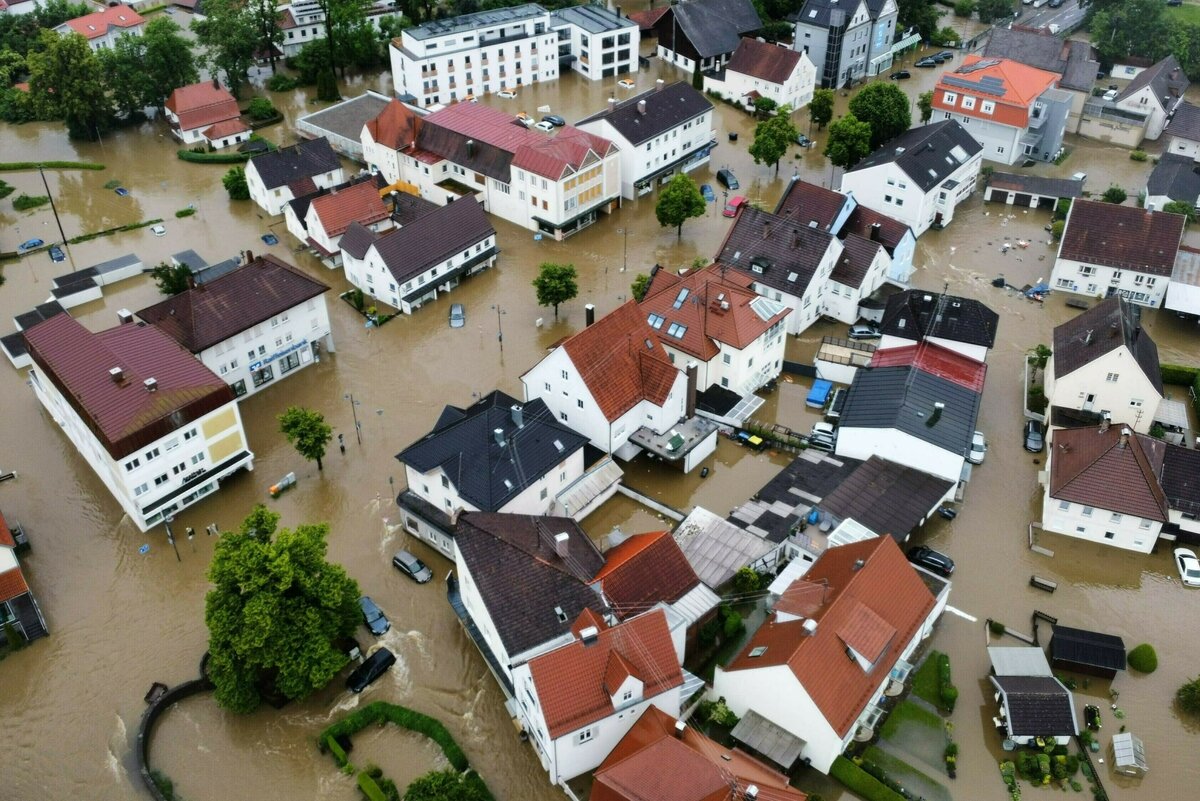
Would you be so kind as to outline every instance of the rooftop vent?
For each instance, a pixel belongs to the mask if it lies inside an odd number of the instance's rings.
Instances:
[[[155,392],[158,387],[158,381],[152,377],[147,379],[142,383],[148,392]]]
[[[475,153],[475,141],[472,139],[468,139],[465,144],[468,157],[473,157]]]
[[[563,623],[567,622],[568,618],[561,606],[555,606],[554,611],[559,622]]]
[[[859,570],[865,566],[865,561],[860,558],[855,561],[852,568],[855,572]]]
[[[812,618],[806,618],[803,623],[802,626],[805,632],[810,636],[814,635],[817,630],[818,624],[816,620]]]
[[[665,84],[664,80],[660,78],[656,80],[656,90],[662,90]]]
[[[590,645],[598,641],[599,630],[596,626],[589,626],[580,630],[580,638],[585,645]]]
[[[569,534],[566,532],[561,532],[555,536],[555,550],[557,555],[561,558],[566,559],[569,553]]]
[[[133,322],[134,316],[128,309],[122,308],[117,313],[119,324],[125,324]]]
[[[643,115],[647,114],[647,108],[645,100],[639,100],[637,106],[638,114]]]
[[[504,479],[503,483],[505,484],[506,490],[511,491],[514,487],[513,483],[508,479]]]
[[[515,404],[510,407],[512,423],[519,428],[523,428],[524,423],[523,420],[523,406],[519,404]]]
[[[677,720],[674,726],[674,731],[676,738],[683,739],[687,726],[686,722],[682,720]]]
[[[504,432],[502,428],[495,428],[493,432],[496,444],[500,446],[500,447],[504,447],[506,443],[505,441]]]
[[[109,369],[109,374],[114,382],[120,384],[124,379],[124,370],[119,366]]]
[[[745,801],[754,801],[757,799],[759,791],[757,785],[749,784],[744,793]]]

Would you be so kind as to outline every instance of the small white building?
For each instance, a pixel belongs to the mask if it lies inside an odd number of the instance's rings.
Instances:
[[[123,5],[114,5],[84,16],[68,20],[57,26],[54,30],[63,36],[73,33],[78,33],[88,40],[89,47],[94,51],[112,48],[121,35],[141,36],[144,31],[145,19],[130,7]]]
[[[235,269],[205,281],[204,272],[199,273],[192,288],[136,312],[138,317],[171,337],[229,385],[238,398],[255,393],[269,384],[319,361],[322,353],[334,351],[330,322],[324,295],[330,287],[270,255],[262,255]]]
[[[1116,106],[1120,110],[1145,117],[1144,138],[1153,141],[1159,138],[1172,114],[1183,101],[1184,95],[1190,85],[1190,81],[1174,55],[1169,55],[1160,61],[1139,73],[1114,101]]]
[[[307,246],[330,267],[340,266],[342,262],[340,242],[347,229],[355,223],[375,233],[392,229],[392,223],[389,212],[380,195],[379,181],[372,177],[353,179],[348,183],[293,200],[283,207],[287,230],[303,245]]]
[[[205,144],[214,150],[236,145],[249,139],[251,128],[242,121],[236,99],[214,79],[175,89],[165,102],[166,117],[173,135],[185,144]]]
[[[713,107],[711,102],[685,81],[666,86],[660,79],[655,88],[619,103],[610,97],[608,109],[581,120],[576,127],[613,142],[619,152],[621,196],[629,200],[652,192],[656,185],[668,182],[674,175],[689,172],[708,162],[716,141],[713,125]]]
[[[1195,318],[1200,316],[1200,249],[1181,244],[1172,272],[1164,304],[1165,308],[1180,314]]]
[[[281,214],[285,204],[298,197],[310,194],[321,188],[328,188],[345,182],[346,178],[338,156],[331,148],[327,139],[322,137],[260,154],[250,159],[245,169],[245,175],[252,200],[269,215]]]
[[[1094,298],[1103,298],[1118,295],[1133,303],[1154,308],[1162,305],[1181,241],[1186,220],[1184,216],[1089,200],[1077,199],[1072,203],[1050,279],[1051,289]]]
[[[806,54],[782,45],[766,43],[749,37],[743,37],[725,69],[704,75],[704,89],[743,106],[749,111],[754,111],[754,101],[760,97],[772,100],[780,107],[787,105],[796,112],[812,101],[816,82],[816,70]]]
[[[878,343],[878,350],[907,347],[927,342],[957,353],[976,362],[985,362],[988,350],[994,345],[1000,316],[984,304],[974,299],[920,290],[907,290],[889,296],[880,324],[881,338]]]
[[[1143,194],[1143,207],[1150,211],[1161,211],[1169,202],[1180,202],[1194,210],[1200,206],[1200,172],[1197,172],[1195,160],[1192,155],[1171,152],[1160,156],[1148,179]]]
[[[737,47],[743,35],[762,28],[763,23],[750,0],[689,0],[689,2],[672,4],[653,24],[657,42],[656,55],[691,76],[698,63],[701,72],[719,68],[727,62]]]
[[[241,469],[252,470],[254,455],[248,448],[234,392],[215,374],[159,329],[129,322],[94,334],[67,314],[59,314],[23,332],[34,367],[29,371],[30,384],[49,416],[94,471],[138,530],[143,532],[219,489],[222,482]]]
[[[551,26],[558,36],[558,57],[572,56],[569,61],[572,70],[593,81],[638,72],[639,29],[637,23],[622,14],[619,5],[613,9],[603,4],[593,3],[567,6],[551,12]]]
[[[1002,722],[1005,737],[1021,745],[1033,746],[1039,738],[1052,737],[1058,745],[1067,745],[1080,730],[1073,695],[1053,673],[1041,647],[989,647],[988,652],[993,668],[989,679],[994,688],[999,715],[995,720]]]
[[[957,120],[943,120],[906,131],[877,150],[842,176],[840,190],[854,195],[859,204],[896,219],[909,226],[917,238],[932,226],[943,227],[952,221],[956,207],[974,192],[981,166],[982,147]]]
[[[1170,154],[1186,156],[1194,160],[1200,160],[1200,106],[1182,100],[1176,107],[1163,131],[1169,138],[1164,154]]]

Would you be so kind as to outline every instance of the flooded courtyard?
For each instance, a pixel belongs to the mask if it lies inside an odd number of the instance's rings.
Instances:
[[[494,220],[502,252],[497,267],[465,282],[451,296],[373,330],[335,296],[349,288],[343,277],[292,246],[280,220],[265,219],[250,202],[230,202],[219,181],[227,166],[183,163],[162,122],[108,134],[100,143],[70,143],[57,125],[0,127],[4,159],[79,159],[104,163],[106,170],[47,172],[67,237],[151,218],[164,218],[165,237],[142,228],[69,247],[75,269],[132,252],[150,266],[190,247],[212,262],[245,250],[267,250],[325,281],[337,353],[241,404],[256,469],[177,517],[176,531],[194,527],[196,540],[180,539],[178,561],[161,528],[140,534],[44,412],[19,372],[0,366],[0,468],[20,474],[0,487],[0,510],[26,527],[34,549],[23,562],[52,634],[0,664],[0,720],[23,747],[11,751],[4,768],[5,798],[127,799],[142,794],[131,753],[149,684],[190,679],[205,648],[204,597],[213,545],[204,528],[234,529],[254,503],[265,502],[282,514],[281,525],[329,521],[329,552],[386,611],[394,626],[381,640],[399,657],[396,667],[360,697],[334,684],[304,702],[243,717],[224,713],[205,695],[183,702],[160,723],[151,760],[189,801],[234,798],[355,799],[359,790],[313,744],[317,731],[362,703],[389,699],[444,721],[499,799],[560,800],[530,748],[519,742],[499,690],[445,600],[442,582],[451,565],[403,533],[393,499],[404,477],[393,455],[429,429],[446,403],[464,406],[496,387],[519,397],[521,377],[553,343],[582,327],[586,302],[604,314],[629,298],[632,278],[657,263],[674,269],[715,253],[730,225],[713,203],[704,218],[687,221],[681,239],[655,222],[652,195],[631,203],[565,242],[535,241],[531,232]],[[1200,779],[1195,753],[1199,728],[1173,707],[1174,688],[1200,670],[1200,642],[1194,632],[1200,597],[1179,586],[1167,548],[1145,558],[1046,534],[1052,559],[1029,551],[1026,526],[1040,517],[1039,458],[1021,449],[1021,373],[1025,354],[1072,314],[1055,295],[1043,306],[989,284],[1000,273],[1017,287],[1049,276],[1055,252],[1046,242],[1047,213],[984,205],[978,193],[947,228],[921,237],[913,286],[981,299],[1002,316],[979,421],[991,444],[986,463],[976,470],[958,519],[931,523],[917,537],[952,555],[958,563],[950,604],[978,621],[947,613],[931,644],[950,655],[961,695],[955,715],[959,778],[946,784],[956,799],[1007,799],[995,762],[1003,756],[992,728],[983,621],[990,616],[1026,633],[1035,607],[1071,625],[1121,634],[1129,647],[1146,640],[1158,648],[1160,668],[1151,676],[1121,674],[1115,681],[1128,727],[1145,741],[1152,772],[1140,782],[1103,777],[1112,798],[1185,799]],[[784,455],[752,453],[722,439],[705,479],[672,473],[638,460],[626,466],[626,482],[678,509],[702,505],[722,515],[750,496],[789,460]],[[734,109],[718,106],[719,147],[693,178],[710,184],[721,167],[734,169],[749,200],[772,206],[792,174],[828,186],[834,175],[817,148],[790,153],[776,172],[750,160],[753,121]],[[301,459],[278,432],[275,417],[288,404],[317,408],[347,441],[346,453],[330,452],[323,473]],[[0,321],[47,299],[51,277],[70,270],[39,253],[4,264]],[[572,120],[603,106],[614,85],[584,83],[572,75],[555,84],[526,88],[517,101],[487,101],[530,112],[543,104]],[[1087,169],[1092,190],[1117,182],[1133,190],[1150,170],[1120,149],[1076,141],[1076,151],[1054,174]],[[386,730],[361,737],[363,752],[400,783],[441,764],[426,743]],[[104,298],[73,311],[92,330],[115,325],[119,308],[140,309],[158,298],[149,278],[106,287]],[[1142,319],[1165,361],[1200,361],[1200,329],[1169,315],[1149,311]],[[591,536],[666,528],[667,522],[620,495],[583,523]],[[530,280],[544,261],[573,263],[579,270],[579,297],[553,312],[537,306]],[[815,419],[804,405],[805,386],[783,381],[755,416],[802,430]],[[19,215],[4,203],[0,224],[5,249],[28,238],[57,239],[49,209]],[[412,548],[433,567],[439,581],[417,586],[392,569],[389,556],[400,547]],[[289,143],[294,117],[316,108],[299,92],[271,96],[288,120],[263,134]],[[788,359],[809,362],[822,337],[842,329],[820,323],[788,343]],[[639,91],[674,76],[655,60],[637,75]],[[290,470],[298,475],[298,488],[272,501],[266,488]],[[4,179],[29,194],[41,194],[37,173],[10,173]],[[466,304],[468,326],[452,331],[445,322],[450,301]],[[1094,681],[1078,694],[1108,707],[1108,682]],[[385,76],[348,86],[344,95],[391,88]],[[1027,586],[1034,573],[1060,583],[1052,596]],[[132,193],[121,198],[103,185],[116,178]],[[362,427],[362,445],[354,439],[352,395]],[[278,233],[281,244],[265,249],[259,236]],[[833,800],[840,791],[800,779]],[[190,205],[199,213],[178,221],[173,213]],[[1119,725],[1106,715],[1106,736]],[[909,84],[931,80],[923,70]]]

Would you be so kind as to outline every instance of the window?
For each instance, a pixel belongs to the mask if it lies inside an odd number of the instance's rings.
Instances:
[[[564,412],[560,412],[560,419],[565,422],[568,421],[568,417],[566,413]]]
[[[1106,382],[1112,383],[1116,383],[1118,381],[1119,375],[1118,373],[1113,373],[1109,372],[1106,377]]]
[[[943,102],[948,105],[952,106],[956,104],[957,98],[957,94],[953,92],[943,92]]]
[[[981,103],[981,109],[980,109],[982,113],[990,115],[994,113],[995,106],[993,101],[988,101],[986,100]]]
[[[1129,403],[1130,407],[1140,408],[1143,404],[1143,400],[1139,399],[1131,399]]]
[[[1093,507],[1088,506],[1084,506],[1082,511],[1083,517],[1091,517],[1094,511]]]
[[[442,486],[445,488],[449,488],[450,484],[447,476],[443,475],[442,474],[441,479]]]
[[[140,461],[137,457],[131,460],[126,462],[124,466],[127,471],[131,471],[135,469],[140,465]]]
[[[147,462],[149,462],[161,454],[159,448],[152,448],[143,455]]]
[[[722,358],[723,363],[727,365],[731,363],[731,354],[725,353]]]
[[[240,397],[245,395],[247,391],[245,381],[244,379],[238,381],[231,385],[231,387],[235,393],[235,396]]]
[[[662,326],[666,319],[660,315],[651,312],[648,317],[648,324],[653,328],[657,330],[661,329]]]
[[[1106,540],[1111,540],[1115,539],[1115,533],[1110,531],[1109,532],[1105,532],[1105,536],[1104,534]]]
[[[1059,511],[1068,511],[1071,505],[1070,501],[1059,501]]]
[[[561,373],[561,377],[564,381],[569,379],[568,373],[566,370],[562,370]]]
[[[134,488],[134,493],[135,497],[142,495],[148,491],[148,483],[143,483]]]
[[[168,480],[168,474],[162,474],[153,480],[156,487],[166,483]]]
[[[590,727],[579,732],[577,736],[577,743],[582,744],[591,741],[594,737],[596,732],[594,727]]]
[[[672,323],[668,328],[668,335],[678,339],[682,339],[687,330],[687,326],[677,323]]]
[[[1152,524],[1150,520],[1146,519],[1141,519],[1139,522],[1139,528],[1144,529],[1149,529]]]
[[[722,377],[721,380],[721,386],[727,388],[729,385],[729,381],[727,377]]]
[[[184,433],[184,440],[187,441],[195,437],[197,433],[197,429],[194,428]]]
[[[975,98],[971,97],[964,96],[962,100],[962,108],[966,110],[974,110],[976,101]]]
[[[548,492],[547,488],[542,488],[540,491],[539,497],[541,500],[545,500],[547,498]]]
[[[544,387],[546,391],[551,391],[551,386],[549,382],[544,382]]]

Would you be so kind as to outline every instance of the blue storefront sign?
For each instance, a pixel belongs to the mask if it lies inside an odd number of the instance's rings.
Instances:
[[[305,339],[286,348],[276,352],[258,361],[252,362],[249,366],[250,371],[256,371],[278,359],[308,346],[309,342]]]

